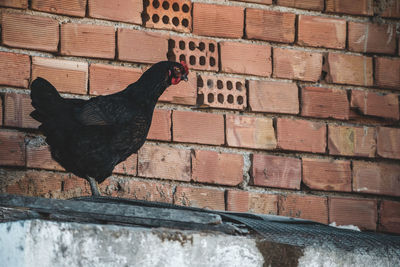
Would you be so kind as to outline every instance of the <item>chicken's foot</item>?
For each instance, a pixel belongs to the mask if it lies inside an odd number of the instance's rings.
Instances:
[[[94,178],[88,176],[87,178],[86,176],[87,181],[89,182],[92,194],[92,196],[101,196],[98,184]]]

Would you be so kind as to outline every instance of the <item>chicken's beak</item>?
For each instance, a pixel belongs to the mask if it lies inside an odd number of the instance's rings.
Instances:
[[[188,80],[187,74],[183,74],[185,75],[182,75],[181,79],[187,82]]]

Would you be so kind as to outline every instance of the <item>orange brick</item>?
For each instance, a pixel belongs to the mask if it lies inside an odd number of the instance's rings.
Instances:
[[[1,22],[2,26],[2,36],[3,44],[14,47],[42,50],[46,51],[53,52],[58,51],[59,33],[59,27],[58,22],[54,19],[43,17],[34,16],[22,14],[3,13]]]
[[[226,115],[226,131],[227,145],[235,147],[244,147],[260,149],[272,149],[276,148],[276,139],[272,119],[268,118],[249,117],[245,116],[230,115]]]
[[[37,77],[41,77],[47,80],[60,92],[70,93],[77,94],[87,94],[88,68],[88,64],[85,62],[70,61],[37,57],[32,57],[32,80],[36,79]]]
[[[25,154],[25,144],[24,140],[25,136],[23,133],[0,130],[0,143],[2,148],[0,150],[0,165],[15,166],[25,166],[26,157]]]
[[[195,182],[217,184],[236,186],[243,181],[243,156],[239,154],[223,153],[219,153],[214,151],[196,150],[192,157],[192,178]]]
[[[400,202],[391,201],[387,200],[383,200],[380,207],[380,221],[379,230],[386,232],[396,233],[399,234],[400,232]]]
[[[369,162],[353,161],[353,190],[356,192],[384,195],[395,196],[400,196],[400,180],[398,179],[400,172],[400,165],[396,164]]]
[[[375,85],[383,87],[386,87],[395,89],[400,90],[400,58],[389,58],[375,57]]]
[[[173,180],[190,181],[191,177],[190,158],[190,151],[186,150],[169,147],[161,146],[148,145],[144,145],[138,152],[138,175],[145,177],[167,179]]]
[[[346,45],[346,20],[338,19],[325,18],[316,16],[299,15],[298,26],[298,43],[301,45],[319,47],[333,48],[340,49],[344,49]]]
[[[196,73],[190,71],[188,77],[188,82],[181,82],[177,85],[169,86],[164,92],[159,99],[159,101],[164,102],[168,102],[177,104],[190,105],[195,105],[197,97],[197,80]]]
[[[116,66],[101,64],[90,64],[90,95],[106,95],[118,92],[123,90],[129,85],[135,82],[139,79],[142,74],[142,69],[138,68],[130,68],[126,67]]]
[[[253,192],[240,191],[236,190],[227,190],[227,210],[237,212],[248,212],[262,214],[271,214],[276,215],[278,212],[277,208],[278,200],[278,195],[257,193]]]
[[[223,115],[217,114],[194,112],[178,111],[174,111],[172,116],[173,124],[173,140],[179,142],[184,142],[205,144],[209,144],[220,145],[224,144],[224,120]]]
[[[236,6],[228,6],[218,5],[199,3],[194,3],[193,8],[193,33],[196,35],[210,36],[221,37],[234,38],[238,38],[242,37],[243,33],[244,19],[244,8]]]
[[[0,84],[5,85],[20,87],[27,88],[29,83],[30,73],[30,60],[29,56],[20,54],[9,53],[5,52],[0,52]]]
[[[243,2],[246,2],[255,3],[268,5],[272,4],[272,0],[243,0]]]
[[[350,14],[357,15],[373,15],[373,5],[371,1],[367,0],[356,0],[352,1],[344,0],[326,0],[325,7],[325,12],[340,13]]]
[[[373,73],[372,58],[363,56],[343,54],[333,53],[329,53],[324,67],[327,74],[326,79],[328,83],[351,84],[356,85],[369,86],[373,85]]]
[[[324,0],[277,0],[277,4],[282,6],[295,7],[293,8],[307,9],[321,11],[324,9]]]
[[[351,174],[350,161],[337,160],[302,158],[302,167],[303,181],[306,185],[312,189],[328,191],[343,191],[350,192],[352,188],[351,183]]]
[[[278,118],[277,124],[278,146],[279,148],[287,150],[293,150],[310,152],[317,153],[324,153],[326,149],[326,127],[325,123],[307,121],[294,119]]]
[[[277,82],[265,81],[249,80],[249,104],[252,111],[261,112],[281,113],[296,114],[300,113],[299,112],[298,86],[294,83]]]
[[[353,90],[351,94],[351,107],[356,109],[360,112],[365,115],[369,115],[392,119],[399,120],[399,96],[396,94],[385,94],[355,90]]]
[[[329,154],[334,155],[354,156],[371,157],[375,157],[376,147],[376,139],[375,141],[376,132],[375,128],[371,127],[358,127],[344,126],[328,125],[328,146]]]
[[[52,13],[68,15],[74,16],[83,17],[85,16],[86,6],[86,0],[48,0],[44,1],[38,0],[32,0],[31,4],[31,8],[35,10]]]
[[[328,212],[327,197],[312,196],[302,195],[296,195],[292,194],[285,196],[280,196],[278,204],[279,215],[305,219],[314,221],[326,224],[328,223]]]
[[[175,193],[174,198],[174,204],[178,205],[194,207],[215,210],[225,210],[224,190],[203,188],[189,187],[178,186]]]
[[[380,14],[382,17],[396,18],[400,18],[400,3],[397,1],[394,1],[390,2],[381,2],[384,4],[389,4],[385,7],[387,8]]]
[[[33,168],[53,170],[64,170],[64,168],[62,167],[54,160],[52,158],[49,146],[46,144],[36,144],[34,140],[33,142],[28,142],[26,148],[26,166],[29,168]]]
[[[115,54],[115,31],[114,27],[110,26],[97,25],[81,24],[67,23],[61,25],[61,54],[69,56],[84,56],[98,58],[102,58],[113,59]]]
[[[25,9],[28,8],[28,0],[3,0],[0,2],[0,6],[10,7],[19,8]]]
[[[377,134],[377,151],[378,155],[383,157],[385,158],[389,158],[400,159],[400,129],[394,128],[382,127],[378,127]]]
[[[286,43],[290,43],[294,42],[295,36],[295,19],[296,15],[291,13],[286,13],[274,11],[264,10],[259,9],[247,8],[246,11],[246,37],[249,39],[259,39],[269,41]]]
[[[125,175],[136,176],[137,174],[137,161],[138,155],[136,154],[132,154],[132,155],[128,157],[125,161],[121,162],[117,165],[115,167],[113,171],[113,173],[115,173]]]
[[[3,101],[0,95],[0,126],[4,125],[3,124]]]
[[[273,55],[273,64],[274,72],[273,76],[275,77],[291,79],[310,81],[314,82],[319,80],[321,75],[322,69],[322,54],[289,49],[274,48]]]
[[[359,52],[377,53],[394,54],[396,53],[396,29],[395,25],[391,24],[379,24],[367,23],[349,22],[348,28],[349,40],[349,50]]]
[[[372,230],[376,230],[377,216],[377,201],[372,199],[355,199],[347,198],[331,197],[329,200],[329,213],[330,223],[334,222],[338,225],[355,225],[362,229]]]
[[[232,42],[221,42],[220,45],[221,69],[223,72],[238,73],[249,74],[270,77],[272,72],[271,59],[271,47],[267,45],[252,44],[248,44]]]
[[[254,185],[266,187],[274,187],[292,189],[300,189],[301,177],[301,162],[299,158],[294,158],[275,156],[258,154],[254,154],[252,162],[252,182]]]
[[[30,96],[26,94],[7,93],[5,94],[4,105],[5,109],[4,110],[5,114],[4,115],[4,125],[6,126],[24,128],[36,128],[41,124],[35,120],[28,115],[33,111],[33,107],[31,105],[31,101]]]
[[[143,32],[143,31],[120,28],[118,31],[118,59],[123,60],[135,62],[150,63],[155,63],[163,60],[167,60],[168,44],[168,36],[154,33],[150,32]]]
[[[326,88],[316,87],[306,87],[302,89],[302,108],[301,115],[304,116],[316,117],[325,118],[332,118],[348,120],[349,116],[349,102],[347,97],[347,93],[345,90],[337,89]]]
[[[143,5],[142,1],[136,0],[116,0],[112,1],[104,0],[88,0],[89,12],[89,16],[95,18],[107,19],[132,23],[137,24],[142,24],[141,12],[143,11]]]
[[[153,115],[151,126],[148,134],[147,139],[159,140],[166,141],[170,141],[171,139],[171,111],[169,110],[155,109]]]

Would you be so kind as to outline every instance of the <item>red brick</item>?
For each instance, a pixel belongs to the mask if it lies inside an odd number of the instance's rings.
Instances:
[[[319,80],[321,75],[322,69],[322,54],[289,49],[274,48],[273,55],[273,68],[274,70],[273,77],[301,80],[307,81],[311,81],[315,82]]]
[[[6,126],[24,128],[36,128],[41,124],[35,120],[28,115],[33,111],[33,107],[31,105],[31,101],[30,96],[26,94],[6,93],[4,103],[5,110],[4,119],[4,125]]]
[[[296,158],[292,158],[276,156],[258,154],[254,154],[252,162],[252,182],[254,185],[268,187],[274,187],[292,189],[300,189],[301,177],[301,163],[300,159]]]
[[[272,214],[276,215],[278,212],[277,208],[278,200],[278,195],[257,193],[253,192],[240,191],[234,190],[227,190],[227,210],[237,212],[248,212],[262,214]]]
[[[4,125],[3,124],[3,101],[0,95],[0,126]]]
[[[348,28],[349,40],[349,50],[359,52],[378,53],[395,54],[396,50],[396,30],[395,25],[391,24],[379,24],[367,23],[349,22]]]
[[[190,158],[190,151],[186,150],[163,146],[148,145],[144,145],[138,152],[138,175],[145,177],[166,179],[186,181],[190,181],[191,177]]]
[[[28,0],[3,0],[0,2],[0,6],[10,7],[19,8],[25,9],[28,8]]]
[[[326,0],[325,7],[325,12],[340,13],[350,14],[357,15],[373,15],[373,6],[372,1],[368,0],[356,0],[352,1],[344,0]]]
[[[316,16],[312,16],[300,15],[298,22],[298,42],[300,45],[331,48],[342,49],[346,48],[346,20],[339,19],[325,18]]]
[[[40,0],[32,0],[31,7],[32,9],[45,12],[60,14],[82,17],[86,16],[85,15],[86,7],[86,0],[48,0],[44,1]]]
[[[126,67],[116,66],[101,64],[90,64],[90,95],[106,95],[118,92],[123,90],[130,84],[135,82],[139,79],[142,74],[142,69],[138,68],[130,68]]]
[[[347,198],[331,197],[329,200],[329,215],[330,223],[334,222],[338,225],[355,225],[362,229],[372,230],[376,230],[377,216],[377,201],[372,199],[355,199]]]
[[[343,54],[333,53],[329,53],[324,68],[327,73],[326,81],[330,83],[349,84],[367,86],[373,85],[373,75],[372,58],[363,56]]]
[[[70,61],[55,59],[36,57],[32,57],[32,80],[36,79],[37,77],[41,77],[47,80],[60,92],[70,93],[77,94],[87,94],[88,70],[88,64],[85,62]]]
[[[177,85],[169,86],[164,92],[159,99],[159,101],[164,102],[168,102],[177,104],[190,105],[195,105],[197,96],[197,80],[196,73],[191,71],[188,76],[188,82],[181,82]]]
[[[0,165],[17,166],[25,166],[26,157],[25,154],[25,144],[24,140],[25,136],[23,133],[0,130],[0,143],[2,148],[0,150]]]
[[[273,1],[271,0],[241,0],[244,2],[256,3],[261,4],[269,5],[272,4]]]
[[[287,150],[293,150],[310,152],[317,153],[324,153],[326,149],[326,130],[325,123],[307,121],[294,119],[278,118],[277,124],[278,146],[279,148]]]
[[[30,73],[30,60],[29,56],[20,54],[9,53],[5,52],[0,52],[0,84],[5,85],[20,87],[27,88],[29,83]]]
[[[303,9],[307,9],[321,11],[324,9],[324,0],[277,0],[277,4],[281,6],[285,6]]]
[[[376,139],[375,141],[376,132],[375,128],[371,127],[358,127],[346,126],[328,125],[328,146],[329,154],[334,155],[350,156],[373,157],[375,156],[376,148]]]
[[[171,140],[171,111],[169,110],[155,109],[153,115],[153,117],[150,129],[148,134],[147,139],[152,139],[156,140],[169,141]]]
[[[209,144],[220,145],[224,144],[224,120],[223,115],[217,114],[194,112],[178,111],[174,111],[172,116],[173,124],[173,140],[179,142],[185,142],[205,144]]]
[[[325,118],[332,118],[348,120],[349,116],[349,102],[347,97],[347,93],[345,90],[328,88],[314,87],[306,87],[302,89],[302,108],[301,115],[304,116],[316,117]]]
[[[243,156],[239,154],[224,153],[220,153],[213,151],[195,150],[195,152],[192,156],[192,178],[195,182],[217,184],[228,185],[235,186],[239,184],[243,181]]]
[[[111,26],[80,24],[69,23],[61,25],[61,54],[69,56],[84,56],[98,58],[102,58],[113,59],[115,54],[115,28]]]
[[[355,90],[353,90],[351,96],[351,107],[356,109],[360,112],[365,115],[369,115],[392,119],[399,120],[399,96],[395,94],[382,94],[378,93]]]
[[[193,8],[193,33],[196,35],[210,36],[221,37],[234,38],[238,38],[242,37],[243,33],[244,21],[244,7],[218,5],[199,3],[194,3]]]
[[[400,90],[400,58],[389,58],[375,57],[375,85]]]
[[[26,146],[26,166],[29,168],[33,168],[53,170],[64,170],[64,168],[62,167],[54,160],[52,158],[49,146],[46,144],[39,144],[33,143],[37,140],[33,140],[32,142],[28,142]]]
[[[249,80],[249,104],[252,111],[261,112],[279,113],[298,114],[299,110],[298,88],[295,83],[265,81]]]
[[[296,15],[291,13],[284,13],[275,11],[263,10],[259,9],[247,8],[246,11],[246,37],[249,39],[259,39],[269,41],[277,42],[290,43],[294,42],[295,36],[295,19]]]
[[[351,185],[351,174],[350,161],[336,160],[303,158],[302,161],[303,166],[302,171],[304,184],[312,189],[328,191],[343,191],[350,192],[352,188]]]
[[[249,117],[245,116],[230,115],[226,115],[226,131],[227,145],[235,147],[245,147],[259,149],[272,149],[276,148],[276,140],[274,128],[272,119],[268,118]]]
[[[120,28],[118,31],[118,59],[123,60],[135,62],[148,63],[155,63],[163,60],[167,60],[168,44],[168,36],[164,35],[157,34],[152,32],[143,32],[143,31]]]
[[[221,68],[222,72],[247,74],[270,77],[272,72],[271,59],[271,47],[267,45],[253,44],[248,44],[233,42],[221,42],[220,45]]]
[[[305,219],[314,221],[326,224],[328,223],[328,211],[327,198],[325,197],[314,196],[302,195],[296,195],[292,194],[285,196],[280,196],[278,204],[279,215],[292,217]]]
[[[381,163],[371,162],[353,161],[353,190],[356,192],[368,193],[382,195],[396,196],[400,196],[400,190],[399,192],[400,184],[400,165],[396,164]]]
[[[62,178],[63,188],[62,192],[59,194],[52,192],[51,193],[53,197],[67,199],[75,197],[86,196],[91,196],[91,192],[89,184],[85,179],[69,174],[59,174]],[[100,191],[101,194],[105,194],[105,193],[103,188],[106,183],[108,183],[108,178],[105,183],[104,181],[99,187]],[[58,175],[57,174],[56,172],[55,175]]]
[[[2,36],[3,44],[14,47],[42,50],[46,51],[53,52],[58,51],[59,33],[59,27],[58,23],[55,19],[21,14],[3,13],[2,16]]]
[[[224,192],[223,190],[204,188],[188,187],[178,186],[175,193],[174,198],[174,204],[178,205],[194,207],[215,210],[224,210],[225,208]]]
[[[389,158],[400,159],[400,129],[394,128],[382,127],[378,127],[377,134],[377,151],[378,155],[383,157],[385,158]]]
[[[400,234],[400,202],[391,201],[387,200],[383,200],[380,207],[380,221],[379,230],[386,232],[388,232]]]
[[[115,166],[113,173],[115,173],[125,175],[136,176],[137,174],[137,160],[138,156],[137,154],[133,154],[130,156],[124,161]]]
[[[127,22],[137,24],[142,24],[141,12],[143,11],[143,5],[142,1],[136,0],[116,0],[112,1],[104,0],[88,0],[89,12],[89,16],[94,18],[107,19],[111,20]]]
[[[383,17],[396,18],[400,18],[400,3],[399,1],[383,2],[384,1],[380,2],[384,5],[390,4],[383,10],[383,12],[379,15]]]

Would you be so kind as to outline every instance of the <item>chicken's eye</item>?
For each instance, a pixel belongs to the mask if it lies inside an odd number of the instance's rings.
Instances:
[[[181,74],[181,70],[179,68],[175,67],[174,69],[175,75],[177,75]]]

